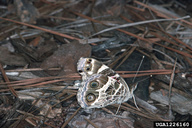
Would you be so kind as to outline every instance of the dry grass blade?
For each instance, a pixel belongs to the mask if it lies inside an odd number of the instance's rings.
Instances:
[[[43,28],[33,25],[21,22],[9,19],[0,17],[0,19],[12,22],[23,25],[37,29],[50,33],[63,37],[74,40],[80,40],[78,38],[74,37],[64,34],[58,32]]]
[[[39,87],[44,87],[44,85],[54,83],[63,81],[68,80],[76,80],[74,79],[62,79],[58,80],[54,80],[43,82],[39,82],[41,83],[34,84],[23,86],[16,86],[13,88],[18,89],[25,89],[38,86]],[[1,89],[0,92],[9,91],[8,89]],[[10,86],[12,86],[11,84]],[[13,86],[14,86],[14,85],[13,84]]]
[[[185,16],[185,17],[174,19],[159,19],[144,21],[138,22],[125,24],[113,27],[106,29],[103,30],[99,32],[92,35],[93,36],[106,32],[117,29],[122,28],[130,27],[134,26],[139,25],[150,23],[164,21],[174,21],[175,19],[175,21],[187,18],[190,18],[190,16]]]
[[[176,88],[175,89],[173,86],[171,91],[179,94],[183,96],[188,98],[192,98],[192,96],[191,95],[184,92]],[[162,82],[159,82],[159,85],[164,88],[168,90],[169,90],[169,86],[166,84]]]
[[[131,48],[128,48],[123,54],[118,57],[115,61],[108,65],[110,68],[113,68],[119,61],[121,59],[128,54],[128,53]]]
[[[40,68],[30,68],[26,69],[19,69],[9,70],[5,70],[5,72],[25,72],[38,71],[44,71],[44,69]],[[50,68],[46,70],[50,71],[54,71],[61,70],[61,68]]]
[[[63,124],[61,128],[65,128],[66,126],[73,118],[78,112],[81,108],[80,106],[69,119]]]
[[[36,111],[37,109],[30,113],[29,114],[30,109],[31,111],[32,109],[37,103],[40,99],[39,99],[35,101],[31,107],[32,108],[29,108],[27,112],[25,112],[21,118],[20,117],[18,121],[17,119],[17,123],[16,121],[14,125],[16,128],[17,126],[22,120],[26,119],[28,115],[34,115],[32,113]],[[39,119],[35,118],[38,120],[41,120]]]
[[[192,53],[192,51],[187,49],[184,47],[179,45],[168,39],[164,37],[159,35],[159,34],[152,32],[150,33],[161,39],[172,44],[176,46],[184,49],[191,53]],[[158,45],[160,44],[154,43]],[[168,48],[166,46],[163,47]],[[184,53],[182,54],[186,54],[188,53]],[[187,45],[186,45],[186,46],[190,47]],[[173,48],[173,50],[174,50],[174,49]]]
[[[178,52],[177,53],[182,55],[185,56],[192,58],[192,55],[185,52],[183,52],[179,50],[166,46],[158,43],[153,43],[155,44],[170,50],[174,52]]]
[[[8,84],[9,87],[21,88],[30,87],[38,86],[48,84],[59,82],[66,80],[79,80],[80,78],[80,76],[76,74],[73,74],[69,75],[62,76],[52,77],[47,77],[37,78],[22,80],[13,82],[5,83],[1,83],[2,86],[0,86],[1,87],[7,87],[5,86],[4,86],[3,85]],[[1,89],[0,91],[2,91]]]
[[[122,32],[126,34],[134,37],[141,40],[145,41],[149,43],[153,43],[153,42],[149,40],[144,38],[132,33],[121,29],[116,29],[119,30],[121,32]]]
[[[105,25],[103,22],[99,21],[87,16],[77,12],[71,11],[69,11],[77,15],[89,20],[93,22],[99,23],[103,25]]]
[[[169,119],[172,120],[172,116],[173,117],[172,115],[171,104],[171,96],[172,90],[172,86],[174,79],[176,66],[177,60],[177,58],[176,58],[173,70],[171,76],[169,86]]]
[[[128,57],[133,53],[136,48],[137,47],[132,47],[127,53],[123,59],[115,68],[116,69],[125,62]]]
[[[166,71],[162,72],[157,72],[147,73],[137,74],[136,78],[137,77],[144,76],[157,75],[161,75],[165,74],[163,75],[167,74],[171,74],[171,71]],[[128,78],[133,77],[136,75],[134,74],[122,74],[120,75],[124,78]],[[139,70],[138,72],[140,72]]]
[[[148,118],[154,120],[164,120],[159,117],[155,116],[157,118],[154,118],[154,115],[149,114],[145,112],[142,110],[140,111],[136,108],[126,103],[122,103],[121,107],[119,108],[125,110],[126,110],[130,112],[134,113],[143,117]],[[112,105],[118,108],[120,106],[116,104],[114,105]]]
[[[150,70],[138,71],[140,73],[160,73],[161,72],[163,74],[165,72],[169,72],[170,75],[172,71],[173,70],[167,69],[154,69]],[[117,73],[122,74],[132,73],[136,73],[136,71],[116,71]],[[180,70],[176,70],[176,73],[181,72]],[[165,73],[165,74],[166,74],[167,73]]]
[[[190,50],[187,49],[183,46],[177,44],[167,38],[164,37],[159,35],[160,34],[158,34],[154,32],[149,32],[154,35],[162,40],[163,40],[172,44],[183,49],[188,51],[188,52],[192,53],[191,47]],[[187,46],[188,49],[190,47],[188,45],[184,45]],[[181,42],[180,41],[180,43],[181,43]],[[182,45],[183,45],[183,44],[182,43]]]
[[[132,112],[142,116],[150,119],[155,120],[168,121],[164,119],[159,116],[158,116],[154,113],[151,112],[147,110],[147,112],[146,112],[143,110],[139,111],[135,108],[127,103],[124,103],[122,104],[128,107],[127,109],[130,108],[134,109],[135,111]]]
[[[154,8],[147,5],[138,1],[134,0],[135,3],[145,7],[146,8],[148,8],[153,11],[158,15],[161,17],[169,19],[170,17],[175,18],[179,18],[177,17],[172,15],[166,14],[163,13],[159,11]],[[183,19],[180,19],[181,21],[191,26],[192,26],[192,23],[187,21]],[[179,22],[176,23],[181,24]]]
[[[70,95],[67,97],[63,99],[59,102],[53,105],[52,107],[54,107],[60,103],[69,99],[77,95],[73,94],[71,95]]]
[[[113,112],[108,109],[104,107],[104,108],[101,109],[103,110],[110,114],[115,115]]]
[[[76,80],[80,79],[80,78],[79,74],[75,73],[75,74],[66,75],[62,76],[57,76],[53,77],[55,76],[48,77],[34,78],[30,79],[26,79],[12,82],[9,82],[9,86],[20,86],[30,84],[41,82],[54,80],[59,79],[75,79],[73,80],[78,79]],[[7,84],[5,83],[0,83],[0,85]]]
[[[94,128],[99,128],[99,127],[88,119],[86,118],[84,118],[87,122],[91,124]]]
[[[16,89],[26,89],[32,87],[44,87],[44,85],[48,84],[52,84],[58,82],[60,82],[66,80],[79,80],[80,78],[80,76],[76,74],[72,74],[74,75],[69,75],[57,77],[48,77],[38,78],[23,80],[18,81],[1,83],[1,88],[5,87],[7,87],[3,85],[7,84],[8,86],[9,87],[14,87]],[[137,77],[144,76],[154,75],[163,74],[171,74],[171,70],[149,70],[145,71],[139,71]],[[137,71],[117,71],[117,73],[119,73],[123,78],[127,78],[134,77],[136,72]],[[1,89],[0,92],[10,91],[9,90],[9,89]],[[176,71],[176,73],[178,72],[180,71]]]
[[[159,43],[153,42],[150,40],[148,40],[142,37],[136,35],[132,33],[128,32],[124,30],[119,30],[127,34],[137,38],[141,40],[146,41],[146,42],[155,44],[170,50],[178,53],[185,56],[192,58],[192,55],[185,52],[183,52],[179,50],[169,47],[166,46]],[[190,52],[191,52],[191,51],[190,50]]]
[[[177,46],[182,47],[182,48],[187,50],[188,52],[192,53],[191,48],[192,50],[192,48],[178,39],[167,33],[161,30],[159,30],[170,37],[179,43],[185,46],[185,47],[179,45],[170,40],[159,35],[157,33],[151,32],[150,33],[161,39],[173,44]],[[125,32],[123,33],[127,33],[127,34],[137,38],[144,41],[151,43],[153,43],[160,46],[164,47],[172,51],[176,52],[180,54],[191,58],[192,56],[190,54],[174,49],[160,44],[153,41],[148,40],[133,34],[129,32]],[[133,22],[122,16],[121,16],[123,19],[129,22],[133,23]],[[143,20],[146,20],[144,19],[143,18],[143,17],[137,14],[135,14]],[[156,26],[152,26],[154,27],[158,29]],[[188,49],[184,48],[187,47]],[[191,50],[188,50],[189,48]]]
[[[8,87],[12,94],[16,97],[18,97],[18,96],[13,87],[10,87],[9,84],[10,83],[9,79],[6,74],[0,62],[0,70],[5,80],[8,85]]]
[[[163,31],[161,31],[170,37],[177,42],[186,47],[192,51],[192,48],[188,45],[177,38]]]

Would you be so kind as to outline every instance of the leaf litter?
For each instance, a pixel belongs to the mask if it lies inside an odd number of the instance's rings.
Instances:
[[[192,26],[190,17],[192,13],[189,5],[192,4],[189,0],[185,1],[176,0],[166,1],[159,0],[155,1],[149,0],[150,1],[124,0],[119,1],[111,0],[97,0],[87,1],[79,0],[75,1],[69,0],[41,0],[37,1],[33,0],[26,1],[22,0],[8,1],[1,0],[0,3],[0,65],[0,104],[1,108],[0,123],[0,127],[40,127],[44,128],[71,127],[87,128],[98,127],[153,127],[153,121],[192,121],[192,79],[191,75],[192,59],[192,53],[191,32]],[[95,58],[101,61],[117,71],[125,79],[128,84],[133,84],[133,78],[138,84],[138,88],[135,92],[136,102],[139,108],[137,109],[132,99],[126,103],[122,103],[118,113],[115,114],[119,105],[113,105],[100,109],[83,110],[78,104],[76,99],[76,95],[81,77],[77,73],[76,68],[77,62],[80,57],[90,57]],[[138,69],[140,63],[143,56],[146,56],[139,70]]]

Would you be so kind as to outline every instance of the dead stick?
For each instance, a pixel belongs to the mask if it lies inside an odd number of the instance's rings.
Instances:
[[[88,119],[87,118],[83,118],[94,127],[96,128],[100,128],[99,127]]]
[[[61,128],[64,128],[73,118],[81,108],[80,106],[71,117],[63,124]]]

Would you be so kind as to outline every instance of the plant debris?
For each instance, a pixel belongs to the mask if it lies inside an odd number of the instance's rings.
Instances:
[[[191,17],[192,13],[191,7],[192,3],[190,0],[173,0],[169,1],[161,0],[152,1],[130,0],[93,0],[89,1],[75,0],[0,0],[0,75],[0,127],[4,128],[11,127],[17,127],[21,128],[28,127],[51,128],[78,127],[76,128],[109,127],[115,128],[130,127],[142,128],[153,127],[153,121],[192,121],[192,53],[192,21]],[[120,105],[115,104],[99,109],[93,109],[87,110],[80,107],[77,102],[76,96],[81,80],[81,76],[76,72],[77,62],[81,57],[90,57],[98,60],[117,71],[126,81],[130,85],[138,84],[138,87],[134,93],[137,106],[134,105],[135,101],[131,99],[127,102]]]

